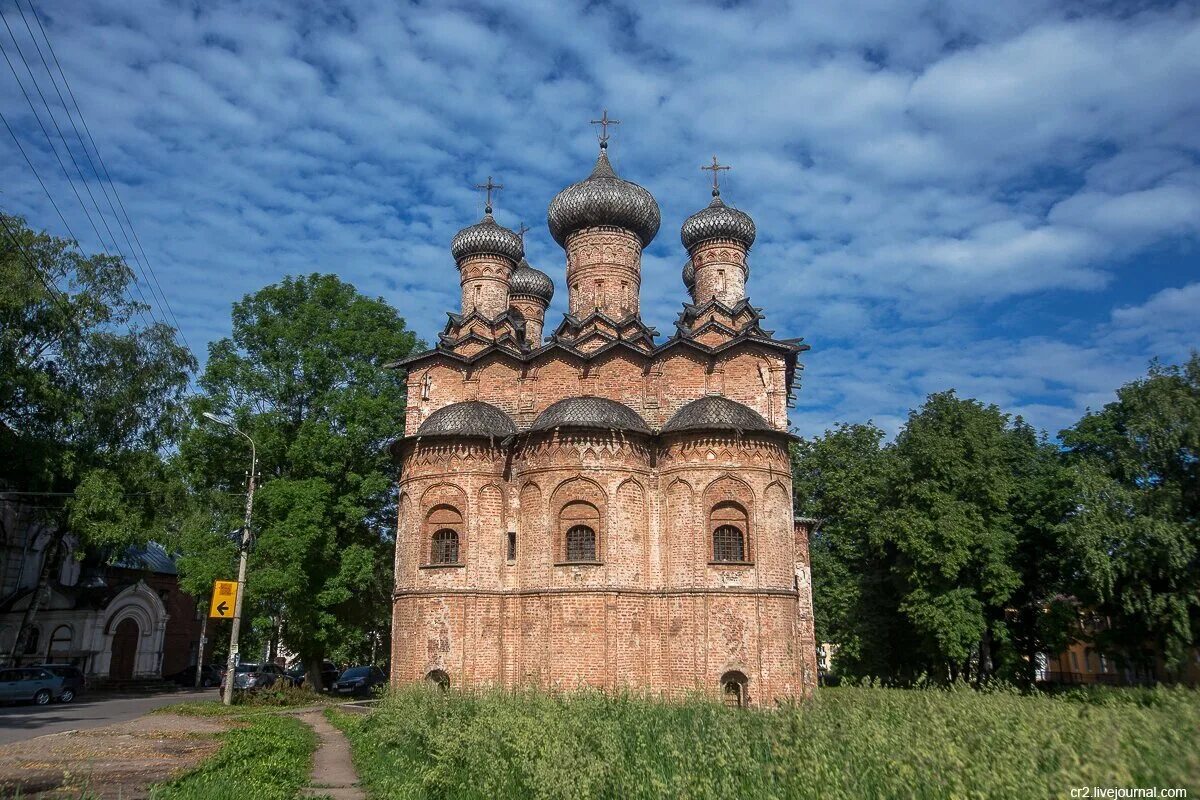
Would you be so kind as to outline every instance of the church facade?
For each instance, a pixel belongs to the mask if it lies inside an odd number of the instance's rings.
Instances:
[[[775,338],[745,294],[755,223],[720,198],[715,159],[712,202],[683,223],[685,303],[672,335],[663,341],[640,317],[641,253],[659,231],[660,209],[648,190],[616,176],[604,136],[592,174],[558,193],[548,211],[549,232],[565,252],[569,314],[551,330],[545,320],[555,282],[524,259],[523,237],[493,220],[490,195],[483,220],[457,233],[451,246],[462,290],[462,309],[451,316],[435,348],[395,364],[409,372],[408,415],[404,435],[392,445],[399,468],[399,521],[396,550],[391,679],[394,684],[427,680],[450,686],[630,689],[673,698],[703,692],[737,705],[766,705],[811,694],[817,679],[806,528],[793,520],[787,412],[803,342]]]

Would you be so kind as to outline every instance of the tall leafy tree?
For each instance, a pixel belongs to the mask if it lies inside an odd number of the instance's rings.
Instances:
[[[228,416],[257,443],[261,480],[255,502],[246,609],[263,624],[282,619],[284,643],[302,656],[314,681],[319,679],[319,664],[325,655],[368,640],[388,618],[395,522],[394,469],[384,446],[402,431],[405,407],[404,376],[384,365],[421,346],[394,309],[380,299],[367,298],[335,276],[313,274],[284,280],[246,297],[233,306],[232,337],[213,342],[192,408],[197,419],[203,410]],[[197,422],[186,435],[180,454],[192,482],[215,512],[207,521],[200,515],[188,526],[181,569],[187,580],[208,581],[230,565],[237,548],[225,533],[241,526],[243,478],[249,462],[246,442],[219,425]]]
[[[842,424],[820,437],[799,440],[792,449],[796,512],[816,520],[810,542],[815,630],[819,642],[837,644],[837,670],[854,675],[890,675],[894,663],[905,650],[904,640],[907,626],[895,607],[890,577],[872,537],[882,511],[888,481],[890,452],[883,447],[884,432],[872,424]]]
[[[1081,482],[1081,499],[1069,522],[1080,538],[1091,543],[1093,553],[1089,601],[1113,623],[1097,642],[1118,657],[1148,665],[1160,653],[1169,667],[1179,668],[1200,641],[1200,354],[1195,353],[1182,365],[1152,364],[1147,377],[1127,384],[1117,391],[1117,401],[1087,415],[1060,435]]]
[[[180,432],[180,413],[194,358],[176,339],[176,331],[163,323],[138,324],[149,309],[129,298],[135,278],[124,261],[104,255],[84,255],[71,241],[31,231],[20,218],[0,214],[0,374],[0,489],[25,500],[36,496],[34,521],[48,537],[38,582],[10,656],[23,652],[34,620],[46,596],[69,535],[78,554],[97,549],[118,551],[156,536],[179,494],[172,492],[162,457]]]

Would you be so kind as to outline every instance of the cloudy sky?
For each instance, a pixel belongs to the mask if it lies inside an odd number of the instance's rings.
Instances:
[[[479,219],[482,201],[471,187],[491,175],[506,186],[495,205],[499,222],[530,225],[529,260],[563,284],[564,258],[545,228],[545,208],[558,189],[588,174],[597,148],[590,121],[605,107],[618,119],[610,151],[619,174],[650,189],[663,209],[663,228],[643,259],[643,315],[666,336],[682,303],[680,222],[708,201],[708,175],[699,169],[714,153],[731,166],[722,195],[759,224],[748,292],[777,333],[812,343],[791,421],[806,436],[837,422],[871,419],[893,431],[926,394],[949,387],[1021,414],[1051,433],[1112,398],[1114,387],[1144,372],[1151,357],[1180,361],[1200,339],[1200,11],[1194,3],[969,2],[637,3],[522,2],[334,4],[40,0],[44,26],[168,301],[193,348],[228,334],[231,302],[286,274],[327,270],[394,304],[428,342],[458,302],[457,276],[447,246],[456,230]],[[101,247],[8,65],[0,63],[0,107],[85,249]],[[56,132],[19,56],[24,54],[69,142],[75,138],[26,27],[29,0],[0,0],[9,29],[0,28],[0,42],[55,141]],[[0,205],[57,234],[65,229],[7,131],[0,131]],[[556,319],[566,305],[561,290],[550,312]],[[57,152],[74,177],[73,164],[60,141]]]

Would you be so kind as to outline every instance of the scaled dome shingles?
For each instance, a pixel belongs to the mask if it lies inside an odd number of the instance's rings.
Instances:
[[[554,285],[552,279],[543,272],[532,267],[523,257],[511,276],[509,291],[510,295],[528,295],[542,299],[549,303],[552,299],[554,291]]]
[[[698,244],[713,239],[730,239],[739,242],[748,249],[753,245],[756,237],[756,227],[750,216],[744,212],[726,205],[718,195],[713,197],[710,205],[687,218],[681,228],[681,240],[684,246],[689,252]]]
[[[515,434],[516,428],[512,420],[500,409],[490,404],[479,401],[465,401],[443,407],[433,412],[419,427],[415,435],[420,437],[433,436],[466,436],[503,438]]]
[[[498,255],[515,262],[522,258],[524,253],[522,240],[518,234],[496,223],[489,209],[480,222],[462,229],[456,234],[451,243],[451,254],[457,263],[470,256],[488,254]]]
[[[683,406],[662,428],[662,433],[667,433],[691,430],[713,430],[760,431],[779,432],[763,416],[751,408],[721,396],[708,396],[691,402]]]
[[[632,409],[618,402],[597,396],[583,396],[561,400],[551,405],[536,418],[530,428],[531,431],[551,430],[558,427],[569,427],[632,431],[650,435],[651,430],[645,421]]]
[[[565,248],[567,237],[572,233],[585,228],[601,226],[613,226],[630,231],[639,237],[643,247],[648,246],[659,230],[661,219],[659,207],[650,192],[635,183],[619,178],[611,166],[606,151],[602,150],[595,166],[588,178],[565,188],[554,197],[548,209],[547,221],[552,237]]]

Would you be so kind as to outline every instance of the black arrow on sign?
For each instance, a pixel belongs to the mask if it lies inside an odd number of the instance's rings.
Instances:
[[[224,615],[228,611],[228,607],[227,602],[223,600],[216,607],[216,609],[220,615]]]

